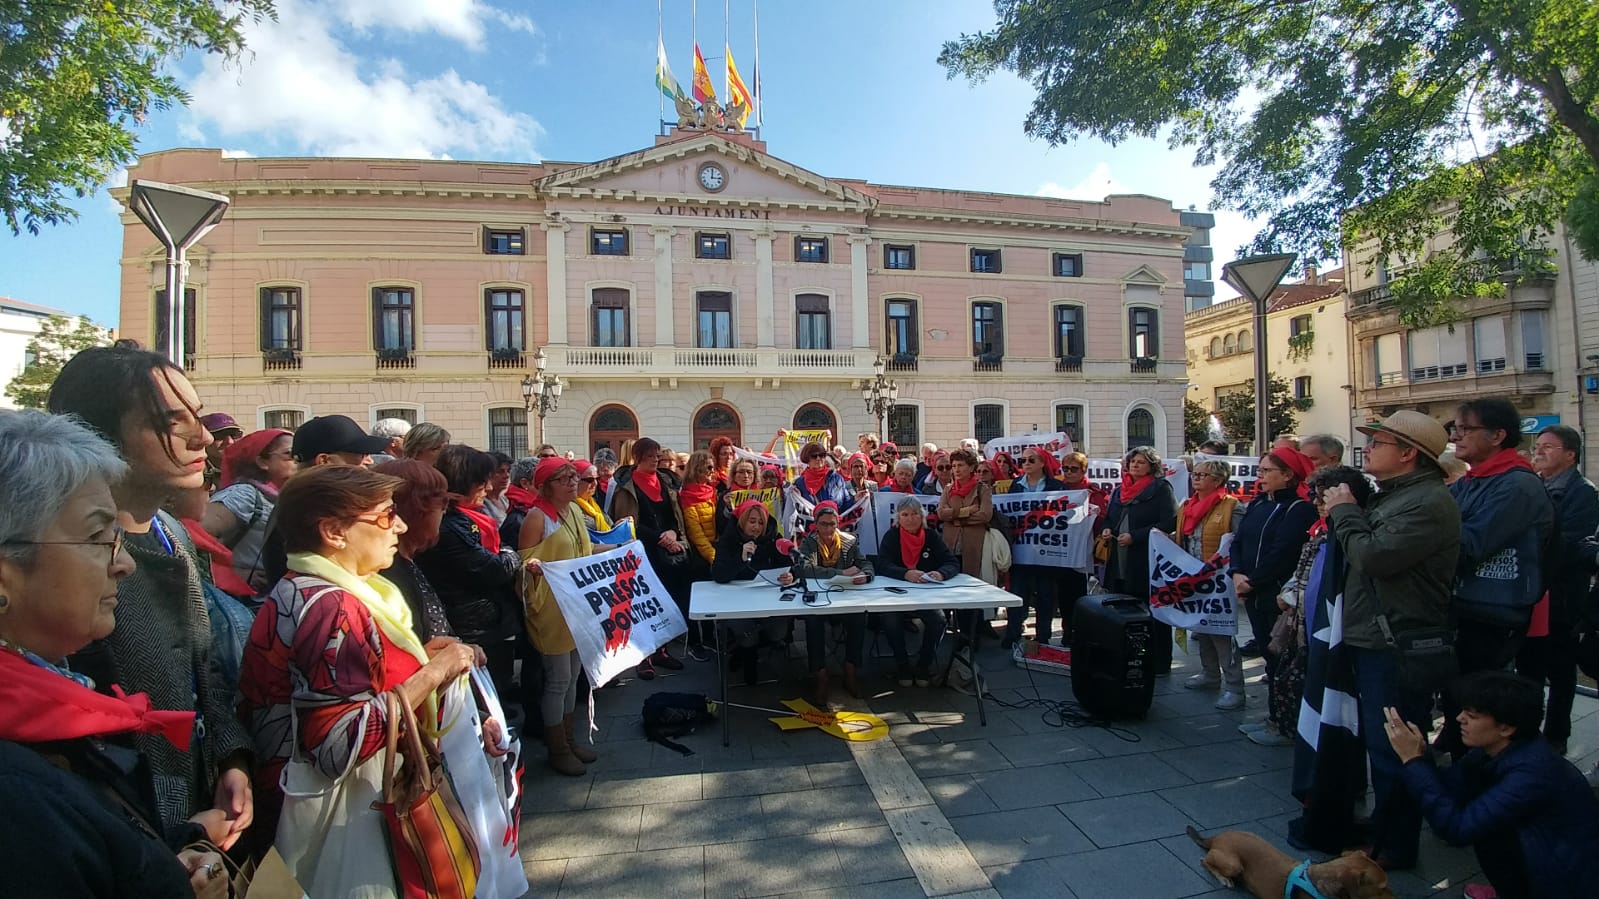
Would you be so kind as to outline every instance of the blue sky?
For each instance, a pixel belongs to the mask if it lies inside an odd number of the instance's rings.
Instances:
[[[479,0],[279,0],[279,22],[251,29],[249,57],[233,65],[194,56],[177,65],[193,104],[152,116],[140,133],[140,152],[202,145],[250,155],[446,156],[459,159],[590,161],[649,146],[660,108],[653,82],[657,21],[655,0],[593,0],[583,3],[486,3]],[[1034,94],[1028,85],[1005,73],[977,85],[948,80],[935,60],[943,41],[993,24],[992,6],[978,0],[769,0],[760,7],[762,100],[769,152],[821,174],[890,183],[1096,199],[1109,192],[1140,192],[1168,198],[1181,207],[1209,208],[1211,171],[1193,167],[1190,154],[1155,141],[1133,141],[1114,147],[1092,140],[1056,148],[1024,136],[1021,126]],[[0,233],[0,295],[115,321],[121,232],[113,201],[103,192],[79,202],[80,220],[36,235]],[[691,0],[665,0],[664,33],[673,73],[687,88],[692,69]],[[754,87],[751,0],[731,2],[731,42],[740,71]],[[697,33],[706,58],[722,56],[724,3],[700,2]],[[1214,236],[1218,268],[1254,231],[1240,216],[1222,212]],[[713,78],[721,90],[720,63],[712,61]]]

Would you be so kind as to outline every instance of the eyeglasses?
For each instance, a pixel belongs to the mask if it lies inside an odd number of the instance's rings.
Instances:
[[[113,536],[111,540],[79,540],[55,541],[11,540],[0,544],[4,546],[87,546],[110,547],[111,551],[110,561],[113,562],[122,551],[124,544],[126,533],[122,528],[116,526],[113,530]]]
[[[597,483],[598,477],[584,477],[577,479],[581,482],[586,483]]]
[[[392,529],[398,516],[398,509],[393,505],[369,517],[365,516],[358,516],[353,520],[370,524],[385,530]]]
[[[950,470],[951,466],[947,464],[935,466],[935,470],[944,471]]]
[[[1449,428],[1450,433],[1459,434],[1465,434],[1476,431],[1483,431],[1490,430],[1488,427],[1479,425],[1472,425],[1452,424]]]
[[[1192,477],[1196,479],[1202,478],[1209,479],[1221,479],[1221,477],[1215,474],[1206,472],[1193,472]]]
[[[1375,446],[1384,446],[1398,447],[1402,445],[1396,441],[1384,441],[1370,438],[1363,448],[1363,451],[1370,452]]]
[[[1071,465],[1069,466],[1062,466],[1062,472],[1081,472],[1085,469],[1081,466]]]

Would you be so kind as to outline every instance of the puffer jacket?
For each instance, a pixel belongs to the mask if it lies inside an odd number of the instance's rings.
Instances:
[[[1532,897],[1560,897],[1577,895],[1599,883],[1599,802],[1576,767],[1558,755],[1536,735],[1531,740],[1515,741],[1495,758],[1473,748],[1460,761],[1440,773],[1426,757],[1408,762],[1402,770],[1406,786],[1417,799],[1434,833],[1456,846],[1498,839],[1518,839]]]
[[[1344,642],[1363,649],[1384,649],[1387,644],[1377,623],[1378,614],[1387,614],[1393,632],[1446,625],[1450,592],[1460,548],[1460,514],[1438,470],[1419,470],[1381,482],[1380,489],[1364,510],[1352,502],[1331,507],[1328,516],[1332,534],[1348,562],[1343,616]]]
[[[688,542],[696,553],[708,564],[714,563],[716,552],[716,514],[717,504],[714,500],[692,504],[685,504],[681,511]]]
[[[1486,478],[1463,477],[1449,488],[1458,505],[1461,522],[1460,545],[1451,610],[1462,618],[1493,625],[1526,626],[1532,607],[1543,594],[1543,553],[1553,526],[1553,507],[1540,479],[1530,469],[1518,468]]]
[[[443,515],[437,545],[415,557],[415,561],[435,590],[457,635],[465,642],[486,645],[512,636],[521,625],[521,605],[514,588],[521,562],[515,552],[491,553],[483,546],[477,524],[452,505]]]

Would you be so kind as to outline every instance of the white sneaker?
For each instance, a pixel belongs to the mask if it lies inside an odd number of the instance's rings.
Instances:
[[[1252,732],[1247,735],[1249,740],[1258,745],[1270,747],[1283,747],[1293,745],[1293,740],[1280,734],[1273,730],[1264,728],[1259,731]]]
[[[1268,727],[1267,722],[1261,722],[1256,722],[1240,724],[1237,728],[1238,732],[1247,736],[1256,733],[1264,732]]]
[[[1202,673],[1193,675],[1187,678],[1184,683],[1185,688],[1191,690],[1212,690],[1218,688],[1221,684],[1220,678],[1212,678]]]
[[[1241,693],[1226,689],[1214,705],[1214,708],[1225,711],[1237,710],[1243,708],[1245,704],[1245,696]]]

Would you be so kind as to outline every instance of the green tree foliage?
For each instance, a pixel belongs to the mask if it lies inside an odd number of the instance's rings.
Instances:
[[[107,342],[106,331],[85,318],[51,315],[42,322],[39,333],[30,340],[27,346],[31,361],[5,388],[6,395],[21,408],[45,409],[48,392],[64,365],[80,351]]]
[[[1246,382],[1242,391],[1225,395],[1218,401],[1217,415],[1228,438],[1238,443],[1253,443],[1256,424],[1256,406],[1254,398],[1254,379]],[[1268,382],[1269,412],[1267,432],[1272,436],[1294,432],[1296,425],[1296,406],[1289,383],[1279,376],[1271,375]]]
[[[1381,259],[1425,270],[1393,282],[1402,317],[1411,325],[1450,319],[1452,298],[1504,291],[1504,269],[1519,277],[1527,260],[1539,260],[1550,229],[1564,216],[1585,256],[1599,256],[1599,3],[1582,0],[996,0],[996,27],[946,43],[938,59],[951,75],[980,80],[1001,69],[1014,72],[1038,89],[1024,130],[1057,145],[1087,134],[1110,142],[1165,133],[1173,146],[1193,147],[1196,164],[1221,166],[1212,186],[1217,202],[1266,222],[1246,252],[1293,251],[1312,259],[1337,258],[1342,247],[1376,242],[1379,256],[1349,261],[1371,268]],[[1448,229],[1457,236],[1453,247],[1428,246],[1428,238]]]
[[[187,101],[187,96],[166,68],[170,62],[192,49],[236,59],[243,50],[242,25],[275,14],[272,0],[0,0],[0,211],[13,234],[76,218],[68,199],[93,193],[116,169],[135,159],[133,129],[153,111]]]
[[[1184,427],[1185,449],[1190,452],[1197,450],[1198,446],[1209,439],[1211,411],[1201,403],[1184,399]]]

